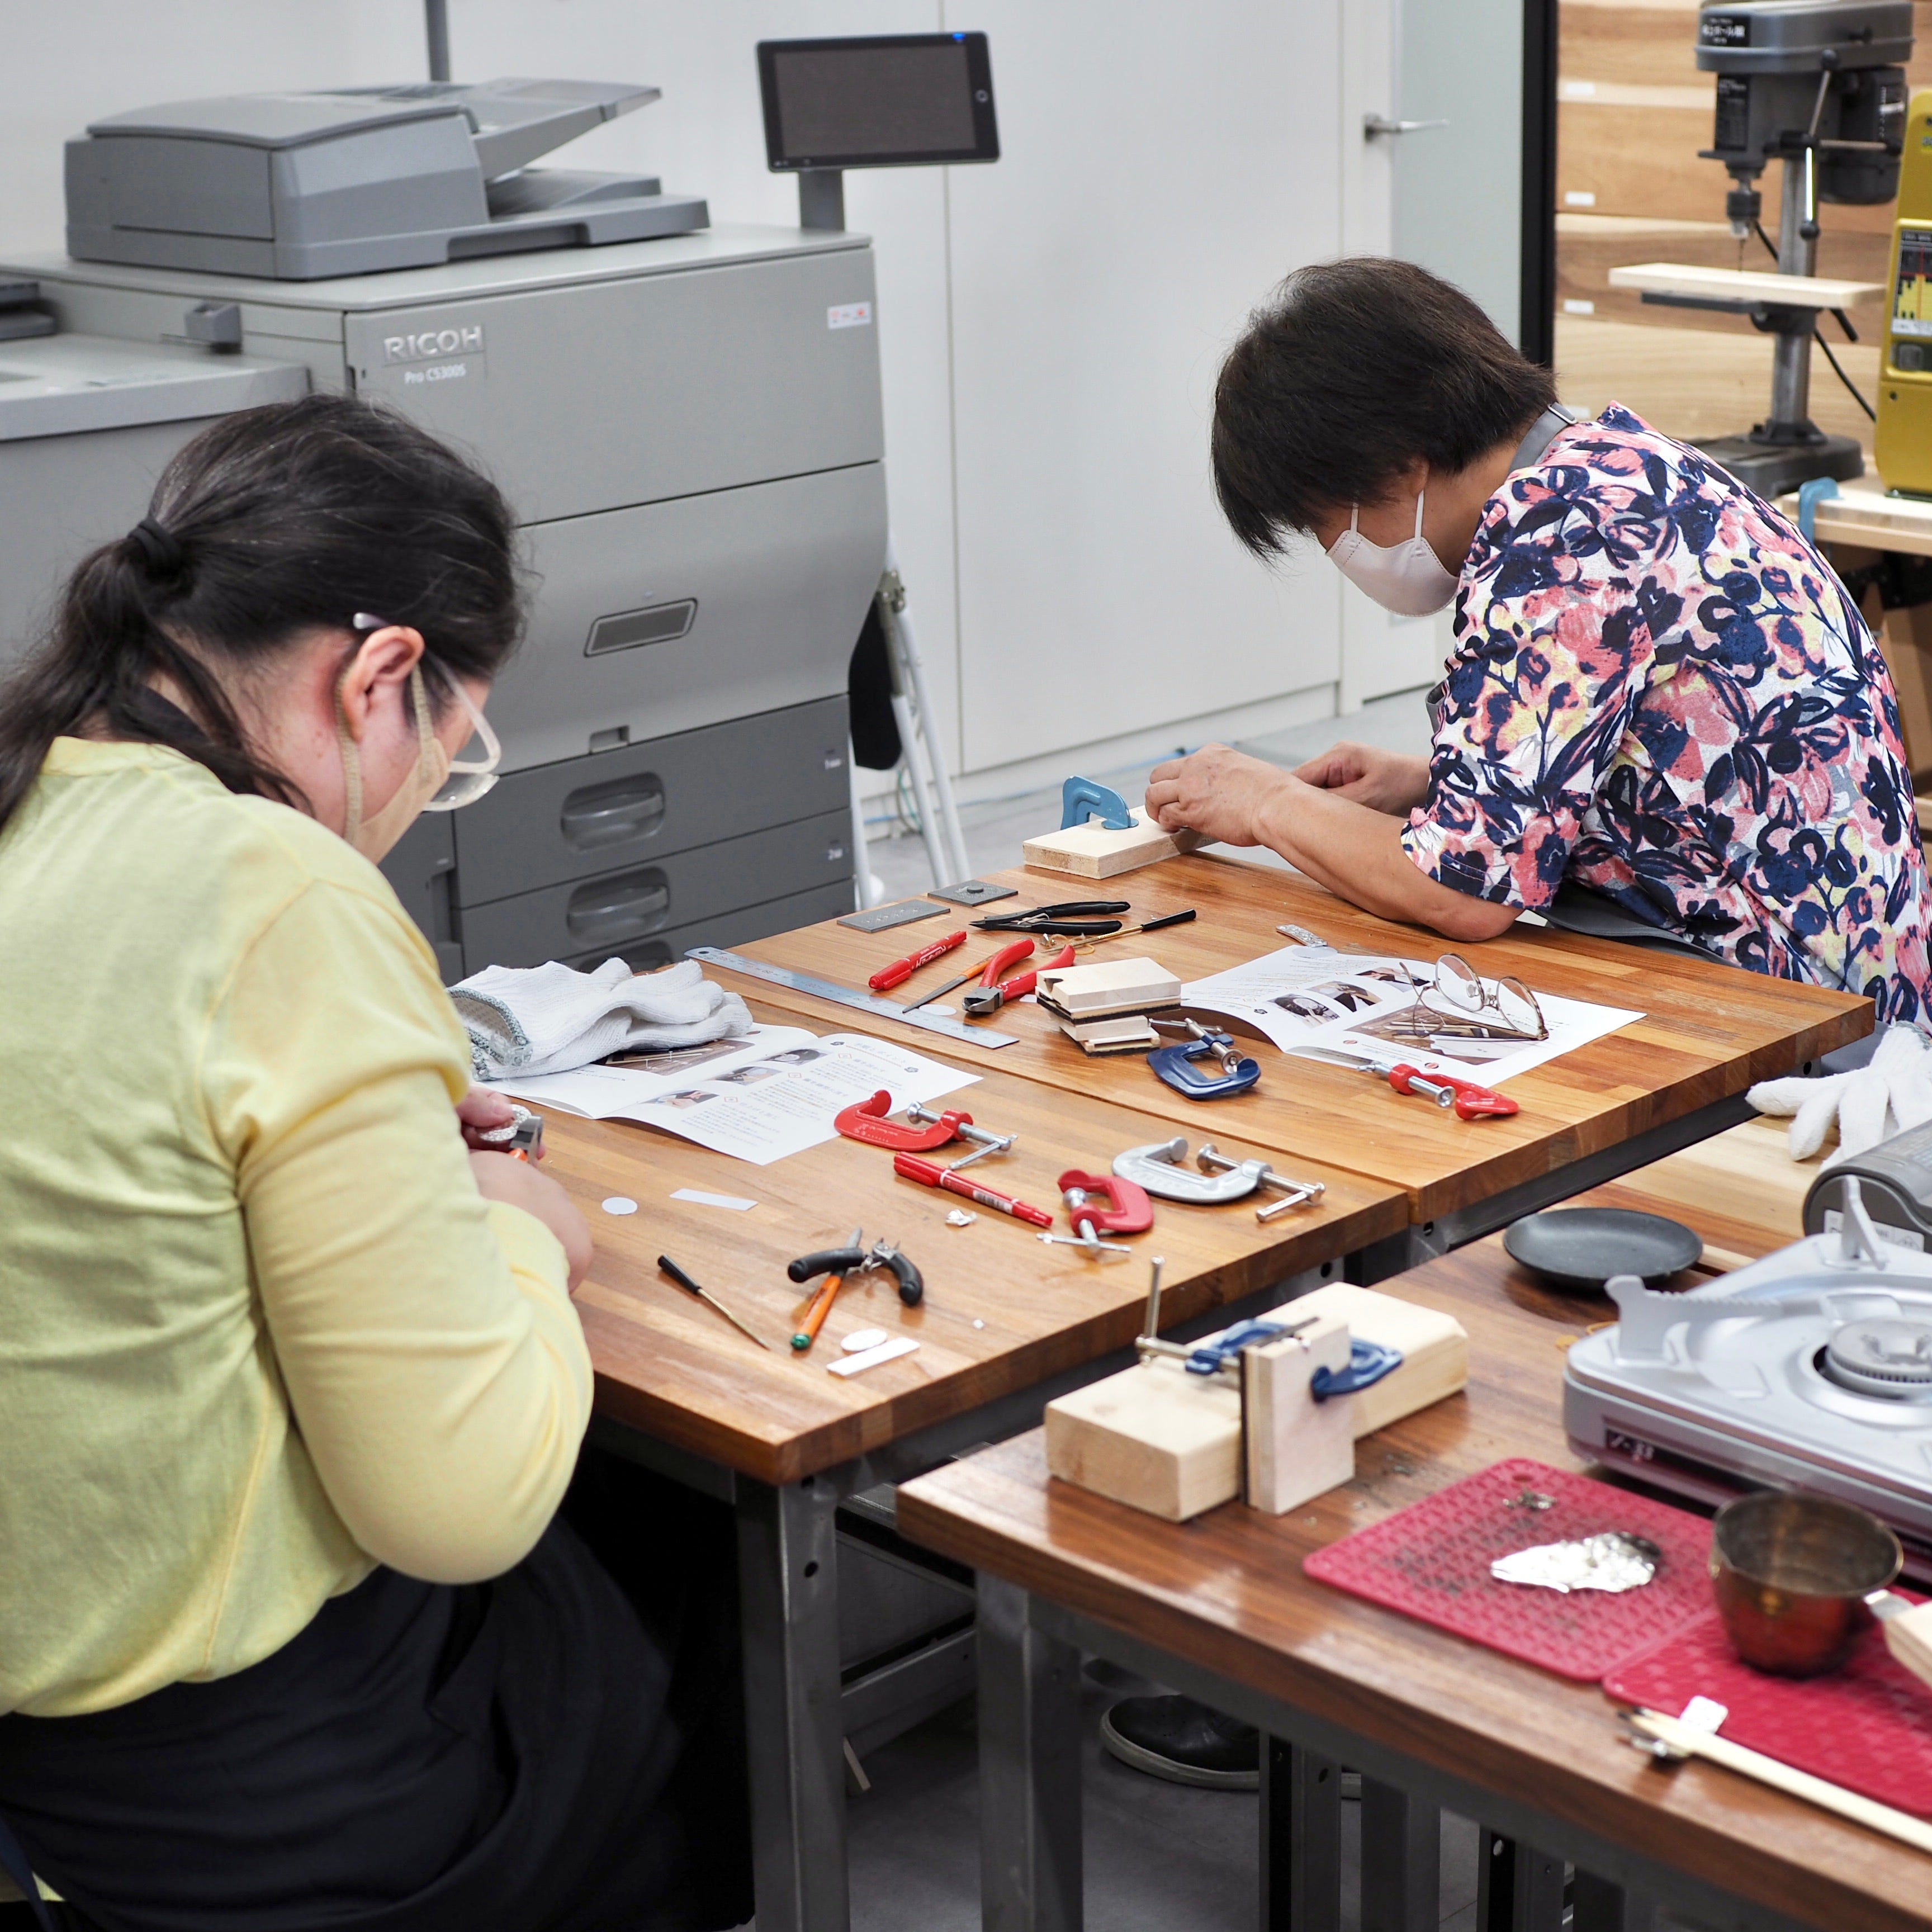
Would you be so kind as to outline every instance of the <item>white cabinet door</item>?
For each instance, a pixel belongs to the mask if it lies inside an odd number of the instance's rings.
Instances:
[[[1271,574],[1240,550],[1213,500],[1208,448],[1213,381],[1250,308],[1292,266],[1338,252],[1337,20],[1354,0],[1246,0],[1198,8],[1132,0],[981,0],[969,22],[990,32],[1003,145],[997,166],[952,170],[950,190],[964,767],[970,772],[1170,727],[1175,744],[1201,734],[1186,722],[1334,684],[1339,580],[1319,556],[1304,554]]]

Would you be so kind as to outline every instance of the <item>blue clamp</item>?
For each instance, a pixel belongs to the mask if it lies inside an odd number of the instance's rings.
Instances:
[[[1062,830],[1085,826],[1090,812],[1100,813],[1102,829],[1114,830],[1133,830],[1134,822],[1129,807],[1118,792],[1085,777],[1071,776],[1064,783]]]
[[[1238,1056],[1232,1070],[1226,1069],[1219,1058],[1220,1051],[1234,1048],[1232,1036],[1216,1032],[1203,1039],[1158,1048],[1148,1054],[1148,1065],[1162,1081],[1191,1100],[1208,1100],[1240,1094],[1255,1087],[1262,1071],[1258,1062],[1251,1057]]]
[[[1252,1318],[1244,1321],[1193,1349],[1184,1365],[1186,1373],[1207,1377],[1216,1375],[1225,1364],[1233,1362],[1246,1348],[1270,1342],[1293,1331],[1287,1324]]]
[[[1338,1372],[1322,1366],[1316,1370],[1310,1380],[1310,1393],[1316,1402],[1354,1393],[1374,1384],[1400,1366],[1404,1358],[1400,1349],[1355,1337],[1352,1340],[1350,1366]]]
[[[1806,542],[1815,542],[1815,518],[1816,506],[1820,502],[1838,497],[1840,494],[1837,482],[1828,477],[1819,477],[1803,482],[1798,492],[1798,527]]]

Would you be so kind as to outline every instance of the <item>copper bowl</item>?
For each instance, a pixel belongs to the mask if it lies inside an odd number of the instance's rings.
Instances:
[[[1814,1676],[1837,1667],[1872,1618],[1863,1598],[1892,1582],[1902,1567],[1902,1550],[1893,1532],[1870,1513],[1846,1503],[1804,1494],[1764,1491],[1742,1498],[1723,1508],[1715,1519],[1708,1564],[1718,1611],[1732,1647],[1744,1661],[1768,1672],[1795,1677]]]

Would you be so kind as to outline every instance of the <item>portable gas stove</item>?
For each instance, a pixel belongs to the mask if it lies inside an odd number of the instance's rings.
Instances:
[[[1932,1582],[1932,1258],[1880,1240],[1852,1180],[1847,1183],[1841,1229],[1809,1238],[1688,1294],[1657,1293],[1629,1276],[1610,1282],[1622,1318],[1615,1327],[1580,1338],[1568,1352],[1564,1394],[1566,1434],[1576,1451],[1668,1490],[1718,1504],[1753,1488],[1795,1488],[1839,1498],[1869,1509],[1898,1532],[1912,1576]]]

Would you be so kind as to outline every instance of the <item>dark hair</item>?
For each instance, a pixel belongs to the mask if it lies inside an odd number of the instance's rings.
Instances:
[[[427,662],[451,676],[492,679],[517,644],[523,620],[512,513],[494,484],[444,445],[395,411],[341,394],[317,394],[229,416],[187,443],[163,472],[142,524],[86,556],[70,577],[46,638],[0,686],[0,830],[33,786],[53,739],[94,719],[112,736],[169,745],[210,768],[230,788],[302,805],[299,790],[250,748],[220,675],[267,665],[302,633],[320,626],[347,628],[361,612],[420,630]],[[196,718],[155,700],[147,680],[162,670],[185,693]],[[450,700],[446,676],[426,680],[437,709]]]
[[[1259,556],[1281,552],[1288,533],[1309,530],[1322,512],[1383,500],[1400,473],[1420,456],[1435,470],[1459,471],[1501,442],[1521,436],[1556,398],[1551,371],[1523,357],[1471,298],[1447,281],[1405,260],[1364,256],[1298,268],[1256,313],[1224,363],[1217,382],[1210,446],[1215,489],[1223,511],[1240,542]]]

